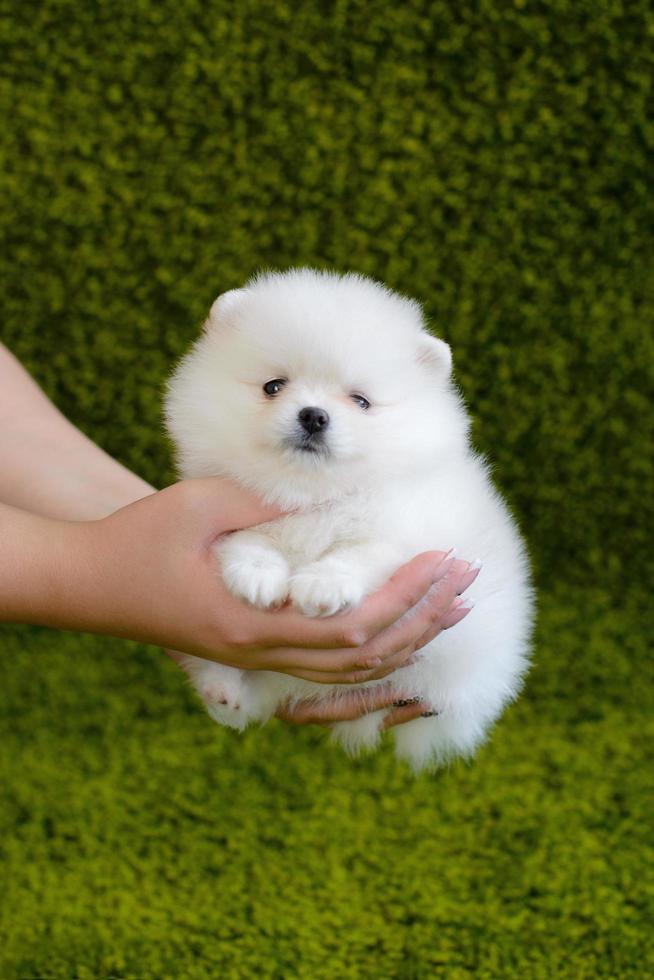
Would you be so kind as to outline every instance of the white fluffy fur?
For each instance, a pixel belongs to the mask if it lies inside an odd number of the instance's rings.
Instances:
[[[229,536],[216,546],[225,582],[236,595],[265,608],[289,599],[307,615],[329,615],[359,602],[401,564],[421,551],[456,547],[460,556],[482,558],[483,570],[468,592],[476,607],[461,623],[432,640],[417,662],[394,673],[390,679],[404,695],[410,690],[439,712],[435,717],[418,719],[395,729],[396,752],[418,769],[473,751],[507,702],[516,696],[527,661],[532,605],[528,566],[523,545],[505,505],[492,485],[485,462],[469,447],[469,419],[452,381],[450,348],[426,333],[419,305],[364,277],[302,270],[262,275],[215,300],[201,337],[178,367],[169,385],[165,412],[183,476],[223,475],[296,512],[272,523]],[[285,699],[335,698],[344,690],[273,673],[245,672],[189,658],[193,681],[214,720],[242,730],[250,721],[265,722]],[[324,456],[303,453],[288,443],[299,433],[298,412],[307,405],[326,409],[330,418]],[[335,735],[350,752],[377,744],[383,711],[335,726]],[[266,396],[261,387],[275,377],[289,381],[273,399]],[[371,404],[366,411],[351,398],[352,393],[365,396]]]

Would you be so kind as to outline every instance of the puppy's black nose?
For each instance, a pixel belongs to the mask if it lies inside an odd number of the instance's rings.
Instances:
[[[298,417],[303,429],[308,433],[312,435],[327,428],[329,421],[329,415],[324,409],[316,407],[305,407],[299,412]]]

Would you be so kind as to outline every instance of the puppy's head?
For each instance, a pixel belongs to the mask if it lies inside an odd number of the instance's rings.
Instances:
[[[300,269],[285,273],[262,275],[216,299],[202,335],[178,367],[169,384],[166,405],[167,426],[176,445],[182,476],[222,475],[231,477],[287,507],[325,500],[436,464],[436,456],[459,450],[466,444],[468,420],[451,382],[451,358],[448,346],[425,331],[419,305],[366,278]]]

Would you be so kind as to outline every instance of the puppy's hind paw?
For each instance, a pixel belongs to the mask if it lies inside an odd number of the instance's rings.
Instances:
[[[211,718],[219,724],[242,731],[248,724],[250,715],[247,689],[238,671],[208,664],[206,668],[195,678],[195,686]]]
[[[219,725],[237,730],[242,731],[248,726],[250,719],[247,713],[241,708],[240,704],[235,704],[211,702],[205,701],[205,706],[210,717]]]

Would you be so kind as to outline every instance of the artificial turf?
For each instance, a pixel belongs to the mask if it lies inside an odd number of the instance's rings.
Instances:
[[[415,779],[386,751],[352,763],[315,731],[273,724],[240,737],[209,722],[173,665],[156,650],[102,638],[16,627],[0,631],[0,978],[454,978],[639,978],[654,975],[652,789],[652,457],[654,196],[651,177],[654,13],[648,2],[352,2],[291,4],[285,2],[0,0],[0,237],[1,336],[72,419],[113,454],[158,486],[174,478],[160,422],[161,384],[217,293],[242,283],[256,268],[307,264],[366,272],[422,300],[435,328],[453,347],[457,377],[475,418],[475,442],[495,460],[497,480],[521,523],[533,558],[540,601],[534,662],[524,693],[471,764]]]

